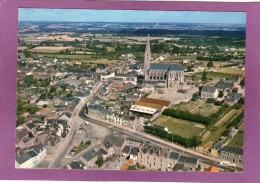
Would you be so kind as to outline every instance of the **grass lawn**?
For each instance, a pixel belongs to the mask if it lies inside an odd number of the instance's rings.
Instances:
[[[219,72],[205,72],[207,73],[207,77],[210,78],[214,79],[215,78],[230,78],[232,74]],[[201,77],[202,77],[203,72],[198,72],[194,74],[194,76]]]
[[[242,122],[239,126],[239,128],[238,126],[239,131],[244,132],[244,122]]]
[[[197,56],[196,55],[192,55],[190,56],[172,56],[171,55],[170,60],[174,59],[172,60],[176,60],[189,59],[197,59]]]
[[[184,120],[179,119],[167,116],[162,115],[154,121],[158,125],[167,127],[169,131],[173,133],[181,136],[187,138],[199,135],[204,129],[205,127],[204,125],[191,122]]]
[[[239,131],[233,138],[229,143],[228,145],[240,148],[243,148],[243,132]]]
[[[182,102],[180,104],[176,105],[172,108],[177,109],[188,111],[195,114],[195,113],[199,113],[204,116],[209,116],[216,112],[217,112],[220,107],[221,106],[216,106],[212,103],[208,103],[204,102],[207,100],[200,99],[196,101]]]
[[[91,145],[91,141],[87,141],[85,142],[81,142],[78,147],[76,152],[75,155],[86,149]]]

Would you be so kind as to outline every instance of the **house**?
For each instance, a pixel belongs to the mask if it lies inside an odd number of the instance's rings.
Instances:
[[[178,162],[179,156],[180,158],[180,153],[174,152],[170,152],[168,159],[168,169],[172,170]]]
[[[137,85],[137,75],[123,74],[118,74],[114,77],[116,78],[123,79],[124,83],[132,83],[133,85]]]
[[[238,101],[242,96],[242,94],[231,92],[230,91],[224,99],[224,102],[231,106],[232,105],[238,102]]]
[[[110,140],[107,140],[106,143],[105,141],[103,147],[104,145],[103,149],[108,153],[107,155],[108,157],[114,154],[114,149],[112,145]]]
[[[110,141],[109,144],[110,142],[110,147],[112,144],[113,149],[115,154],[121,155],[122,150],[125,145],[126,142],[124,138],[117,137],[113,136],[108,136],[107,138],[106,136],[105,142]]]
[[[104,73],[101,73],[100,76],[100,80],[102,81],[106,81],[111,78],[114,78],[115,76],[115,72],[108,72]]]
[[[127,158],[130,154],[131,150],[131,147],[127,145],[125,145],[122,151],[122,153],[123,157]]]
[[[223,144],[219,142],[220,143],[215,144],[211,150],[211,156],[216,157],[218,157],[220,148],[221,148]]]
[[[42,107],[46,105],[47,107],[49,105],[49,101],[41,101],[43,100],[39,101],[36,105],[37,107],[42,108],[44,108]]]
[[[18,142],[27,137],[28,135],[28,130],[25,128],[20,129],[22,130],[17,130],[16,133],[16,142]]]
[[[88,91],[80,92],[75,92],[77,93],[73,96],[76,98],[78,98],[82,101],[86,102],[88,95],[89,97],[90,92],[87,90]]]
[[[175,166],[176,166],[176,165],[184,167],[181,169],[184,171],[195,171],[198,166],[198,162],[199,162],[198,158],[191,157],[182,155],[179,158],[178,162]],[[175,170],[176,167],[174,167]]]
[[[42,133],[37,136],[37,141],[43,144],[46,148],[46,154],[48,155],[52,155],[56,154],[60,146],[60,141],[61,141],[60,137],[56,135],[54,131],[48,130]]]
[[[167,149],[163,149],[159,147],[148,145],[144,145],[141,149],[138,154],[137,163],[140,163],[138,164],[143,165],[151,169],[157,170],[159,169],[163,171],[166,171],[168,168],[168,160],[169,152]]]
[[[133,147],[130,152],[130,159],[134,161],[133,162],[135,165],[137,162],[139,150],[139,148],[135,147]]]
[[[223,81],[225,80],[221,80],[218,82],[217,83],[215,86],[218,90],[223,90],[221,91],[229,90],[229,91],[233,88],[233,84],[231,82]]]
[[[106,151],[102,148],[100,148],[98,152],[97,150],[97,153],[98,157],[102,156],[105,161],[109,156],[110,155],[106,152],[108,151]]]
[[[216,87],[204,86],[201,91],[201,98],[207,98],[205,99],[210,98],[217,98],[219,93]]]
[[[92,167],[96,168],[98,166],[94,163],[97,161],[98,155],[97,157],[97,152],[94,150],[90,150],[92,151],[89,151],[83,154],[82,159],[84,160],[82,161],[86,163],[84,164],[88,167]]]
[[[46,116],[46,117],[50,115],[52,112],[50,108],[43,108],[39,110],[36,112],[37,117],[38,116]]]
[[[36,166],[38,164],[43,161],[43,160],[46,156],[46,150],[45,148],[42,144],[38,144],[32,148],[32,150],[26,152],[16,157],[16,161],[15,166],[16,164],[15,168],[32,168]]]
[[[220,159],[225,160],[223,161],[228,161],[235,164],[243,164],[243,149],[230,146],[226,146],[220,149]]]
[[[86,169],[86,165],[81,161],[73,161],[73,162],[68,165],[67,164],[68,169]]]
[[[214,143],[213,141],[210,141],[206,143],[196,147],[196,151],[207,155],[209,154]]]
[[[89,105],[87,109],[88,111],[88,113],[87,111],[88,115],[103,119],[106,119],[107,113],[108,115],[108,110],[103,106],[99,104],[93,104]]]
[[[63,112],[58,118],[58,119],[67,121],[68,124],[72,123],[71,122],[72,117],[72,113],[68,112]]]

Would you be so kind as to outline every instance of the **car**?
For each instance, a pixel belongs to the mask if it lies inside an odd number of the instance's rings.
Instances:
[[[146,141],[146,143],[150,144],[150,141]]]
[[[66,156],[65,159],[70,159],[72,157],[70,156]]]

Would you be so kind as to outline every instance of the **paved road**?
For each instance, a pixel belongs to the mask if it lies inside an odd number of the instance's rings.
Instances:
[[[75,139],[76,132],[82,123],[83,125],[85,121],[83,120],[79,117],[79,113],[84,109],[87,102],[93,97],[95,93],[99,90],[103,83],[101,82],[95,87],[94,87],[91,93],[87,98],[85,102],[81,101],[80,102],[75,109],[75,110],[73,113],[71,121],[72,121],[72,125],[69,132],[66,137],[64,141],[59,149],[55,158],[55,159],[50,166],[50,168],[57,168],[61,166],[62,161],[68,153],[71,148],[72,144]]]
[[[119,132],[119,133],[127,135],[129,137],[137,139],[145,142],[149,141],[151,144],[164,147],[169,148],[175,151],[183,154],[186,155],[199,158],[200,162],[210,165],[214,165],[215,167],[222,168],[229,168],[223,166],[219,164],[222,160],[207,156],[199,153],[190,149],[187,149],[183,147],[177,145],[157,138],[153,136],[130,129],[126,129],[128,128],[123,126],[118,126],[115,124],[110,123],[95,119],[89,117],[82,113],[80,113],[80,117],[85,120],[91,123],[94,123],[104,127],[110,128],[111,130]],[[236,169],[240,171],[242,170],[242,166],[237,166]]]

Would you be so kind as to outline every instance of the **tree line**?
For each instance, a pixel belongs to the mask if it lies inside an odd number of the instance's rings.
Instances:
[[[167,140],[170,141],[175,142],[182,145],[186,147],[194,147],[200,144],[201,144],[201,139],[200,141],[199,137],[194,137],[196,136],[189,138],[185,138],[176,134],[170,133],[161,129],[156,128],[149,126],[144,126],[144,132]]]

